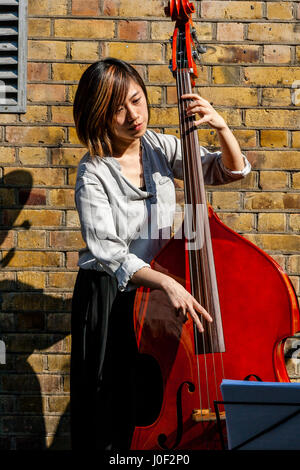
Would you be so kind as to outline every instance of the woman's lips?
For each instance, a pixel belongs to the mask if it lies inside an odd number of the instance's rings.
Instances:
[[[130,127],[130,130],[134,130],[137,131],[141,129],[143,125],[143,123],[140,123],[134,126]]]

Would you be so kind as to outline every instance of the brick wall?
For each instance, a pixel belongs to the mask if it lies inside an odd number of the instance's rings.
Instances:
[[[0,163],[1,169],[0,202],[2,210],[0,287],[1,291],[1,337],[7,347],[6,364],[0,364],[1,408],[0,441],[3,449],[69,448],[68,424],[70,331],[70,302],[75,276],[78,249],[83,246],[73,199],[73,190],[77,164],[84,152],[77,139],[72,118],[72,102],[80,75],[89,64],[106,55],[123,58],[136,66],[148,85],[152,109],[151,127],[161,132],[178,133],[174,80],[168,68],[170,53],[169,38],[175,25],[164,15],[165,0],[28,0],[29,7],[28,74],[28,103],[26,115],[0,114]],[[199,40],[209,48],[203,57],[197,84],[201,95],[210,100],[229,123],[253,166],[253,171],[245,180],[222,187],[208,189],[208,198],[224,222],[272,255],[287,270],[299,296],[300,252],[300,217],[299,213],[300,195],[300,129],[300,96],[293,87],[300,78],[300,60],[299,31],[300,6],[298,1],[195,1],[197,12],[194,18]],[[199,129],[200,144],[213,147],[217,144],[215,131]],[[295,362],[289,360],[289,371],[293,380],[298,378]]]

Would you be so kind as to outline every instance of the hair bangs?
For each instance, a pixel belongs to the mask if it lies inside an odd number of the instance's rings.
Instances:
[[[114,115],[118,111],[119,107],[123,104],[126,98],[128,91],[129,87],[128,74],[123,70],[114,66],[111,67],[115,70],[112,71],[113,75],[112,91],[109,104],[107,117],[110,124],[112,123]]]

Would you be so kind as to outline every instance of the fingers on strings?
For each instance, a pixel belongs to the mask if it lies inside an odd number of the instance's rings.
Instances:
[[[200,117],[200,119],[194,121],[194,124],[197,126],[201,124],[204,124],[210,121],[211,117],[211,107],[209,103],[198,95],[185,95],[181,96],[192,100],[187,102],[185,106],[185,112],[188,119],[190,118],[194,119],[194,118],[197,113]]]
[[[205,331],[204,330],[204,329],[201,322],[199,318],[199,312],[207,321],[211,322],[213,321],[212,317],[209,314],[196,300],[194,300],[194,304],[187,305],[186,307],[183,306],[176,308],[176,314],[177,316],[182,315],[183,317],[183,323],[185,323],[188,319],[188,314],[189,314],[196,325],[197,329],[201,332]]]

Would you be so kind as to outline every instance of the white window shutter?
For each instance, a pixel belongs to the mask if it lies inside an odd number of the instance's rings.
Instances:
[[[27,60],[27,0],[0,0],[0,112],[5,113],[25,113],[26,109]]]

